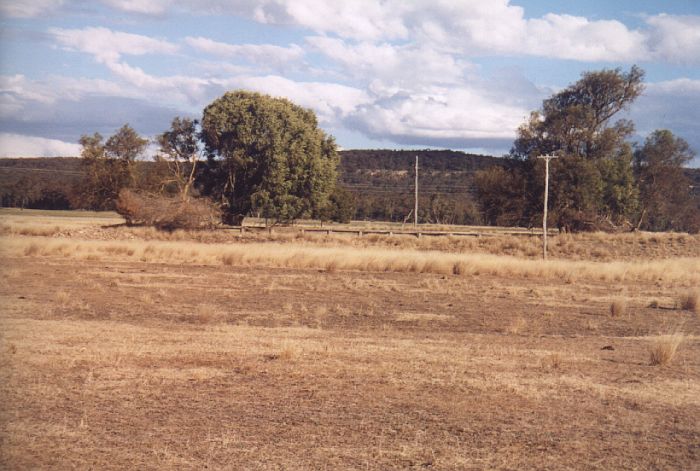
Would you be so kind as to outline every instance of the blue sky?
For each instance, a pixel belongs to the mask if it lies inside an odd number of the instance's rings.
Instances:
[[[670,129],[700,153],[700,0],[580,0],[361,0],[332,2],[327,0],[107,0],[88,2],[65,0],[3,0],[0,4],[0,156],[77,155],[79,135],[97,131],[107,136],[128,121],[140,134],[151,137],[166,129],[175,115],[199,117],[205,106],[229,89],[248,89],[285,97],[316,112],[322,127],[335,136],[341,148],[447,148],[499,155],[508,152],[519,124],[548,96],[578,79],[583,71],[639,65],[646,71],[646,91],[625,114],[637,124],[637,141],[659,127]]]

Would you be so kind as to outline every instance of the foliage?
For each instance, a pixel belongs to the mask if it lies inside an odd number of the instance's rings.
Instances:
[[[223,209],[229,216],[240,217],[253,214],[279,221],[287,221],[320,212],[327,205],[336,180],[338,159],[334,140],[318,128],[317,119],[312,111],[298,106],[287,100],[245,91],[228,92],[205,108],[202,121],[202,135],[208,155],[206,191],[221,200]]]
[[[700,227],[700,207],[691,195],[691,182],[684,173],[683,166],[691,161],[695,155],[686,141],[667,130],[657,130],[646,139],[643,146],[634,153],[634,166],[640,188],[641,212],[638,227],[650,230],[682,230],[697,232]]]
[[[560,228],[577,230],[601,228],[605,225],[615,227],[626,223],[637,210],[638,196],[632,172],[632,150],[627,140],[635,129],[630,121],[620,120],[610,125],[610,120],[642,93],[644,72],[634,65],[627,74],[618,69],[584,73],[579,81],[544,101],[541,111],[533,112],[528,121],[520,127],[511,153],[512,157],[523,162],[523,170],[526,183],[525,193],[527,205],[524,209],[524,218],[531,220],[541,215],[543,163],[536,156],[555,153],[561,157],[551,163],[551,214]]]
[[[525,205],[524,194],[524,181],[521,173],[517,167],[507,168],[500,166],[493,166],[486,169],[477,171],[474,178],[477,196],[485,222],[490,225],[513,226],[520,224]]]
[[[161,186],[166,186],[171,183],[175,184],[178,192],[184,200],[188,200],[193,186],[194,186],[197,167],[200,157],[198,125],[198,121],[186,118],[175,117],[172,122],[170,129],[159,135],[156,140],[160,147],[160,153],[156,159],[167,163],[170,175],[169,179],[164,179]]]
[[[387,220],[401,222],[412,212],[414,205],[414,171],[415,157],[419,156],[419,220],[423,222],[443,221],[458,224],[482,224],[481,214],[474,200],[474,171],[496,165],[502,165],[504,160],[493,157],[446,150],[355,150],[341,151],[340,183],[354,195],[357,203],[356,219]]]
[[[348,223],[355,217],[356,211],[356,198],[352,193],[338,185],[337,184],[329,198],[329,203],[326,208],[314,216],[322,220],[330,220],[341,223]]]
[[[121,189],[129,187],[136,187],[138,183],[138,176],[136,170],[136,159],[144,152],[148,141],[137,134],[130,125],[126,124],[103,144],[103,138],[99,133],[95,133],[91,136],[83,135],[79,141],[82,147],[81,155],[82,161],[82,168],[85,173],[85,178],[81,183],[79,189],[81,205],[89,209],[100,210],[114,209],[115,202]]]

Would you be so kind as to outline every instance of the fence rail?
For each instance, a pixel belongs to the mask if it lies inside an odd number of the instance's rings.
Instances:
[[[330,235],[334,234],[353,235],[361,237],[365,235],[410,236],[420,238],[424,236],[430,237],[441,236],[466,237],[485,237],[503,235],[507,235],[531,237],[542,237],[542,230],[513,230],[473,231],[427,230],[403,230],[381,229],[345,228],[330,227],[326,228],[296,227],[282,226],[284,227],[264,226],[229,226],[224,230],[237,231],[241,233],[249,232],[267,232],[271,234],[275,232],[284,232],[313,233]],[[554,235],[559,232],[555,230],[549,230],[547,234]]]

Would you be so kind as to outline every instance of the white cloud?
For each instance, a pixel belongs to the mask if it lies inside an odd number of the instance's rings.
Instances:
[[[66,156],[79,156],[81,147],[77,144],[70,143],[59,140],[18,134],[4,133],[0,133],[0,156],[5,157],[43,157]]]
[[[680,78],[671,80],[647,84],[647,92],[651,94],[689,94],[687,95],[696,94],[700,98],[700,80],[685,78]]]
[[[191,76],[176,75],[172,76],[157,76],[149,74],[139,67],[135,67],[123,62],[107,63],[108,68],[117,76],[136,89],[139,93],[150,101],[182,106],[189,104],[201,103],[205,95],[205,89],[210,84],[210,80]]]
[[[635,61],[658,60],[674,62],[698,62],[700,55],[700,15],[685,16],[662,14],[649,16],[644,26],[633,30],[617,20],[592,20],[584,17],[549,13],[540,18],[526,18],[524,9],[508,0],[382,0],[329,1],[325,0],[101,0],[102,4],[122,12],[142,15],[161,16],[182,12],[197,15],[213,14],[243,16],[264,24],[295,25],[323,35],[361,41],[429,41],[439,49],[447,49],[467,55],[499,53],[540,56],[581,61]],[[0,5],[0,12],[11,17],[33,17],[64,8],[85,7],[79,0],[5,0]],[[129,51],[119,50],[116,54],[125,54]],[[107,54],[115,52],[109,47]]]
[[[163,15],[167,12],[168,6],[171,2],[167,0],[102,0],[103,3],[113,8],[129,13],[134,13],[138,14],[159,16]]]
[[[645,45],[646,37],[642,32],[629,30],[625,25],[617,21],[590,21],[585,18],[568,15],[547,14],[541,19],[528,20],[525,35],[522,39],[522,52],[527,54],[564,59],[583,61],[625,61],[644,60],[648,53]]]
[[[450,54],[442,53],[427,46],[405,45],[400,46],[387,43],[376,44],[369,42],[350,44],[340,39],[320,36],[306,38],[310,46],[341,66],[343,74],[368,81],[379,80],[410,84],[423,83],[460,83],[467,71],[473,70],[473,65]]]
[[[698,63],[700,59],[700,16],[681,16],[662,14],[647,18],[647,22],[652,28],[649,37],[649,46],[652,58],[676,62],[689,62]]]
[[[57,78],[32,81],[19,74],[0,78],[0,116],[21,115],[30,103],[50,108],[50,104],[84,100],[92,95],[134,98],[152,106],[198,113],[213,98],[232,88],[245,88],[284,97],[315,111],[322,123],[336,127],[346,126],[372,137],[406,143],[432,143],[467,147],[471,143],[504,142],[515,137],[515,130],[531,109],[537,108],[546,93],[517,73],[491,72],[495,75],[486,78],[472,58],[486,56],[534,56],[585,62],[621,62],[642,61],[697,62],[700,57],[700,16],[650,15],[635,29],[615,20],[598,20],[563,14],[547,14],[538,18],[527,17],[524,9],[506,0],[365,0],[334,2],[323,0],[102,0],[102,4],[122,12],[156,16],[221,14],[243,16],[265,24],[293,25],[294,35],[308,35],[300,44],[233,44],[195,35],[169,40],[99,28],[67,29],[55,28],[48,30],[58,47],[90,54],[112,75],[111,80]],[[699,93],[697,81],[683,79],[650,85],[643,109],[670,115],[667,103],[695,103],[690,96]],[[182,65],[180,73],[156,73],[156,66],[131,63],[130,57],[150,54],[177,55],[172,61]],[[687,133],[698,125],[680,122]],[[653,121],[640,117],[640,124],[647,127]],[[25,127],[5,129],[25,134]]]
[[[203,88],[208,82],[204,79],[180,75],[160,77],[148,73],[138,67],[132,66],[122,60],[122,55],[176,54],[179,48],[176,44],[163,40],[135,34],[112,31],[106,28],[97,27],[81,29],[65,29],[53,28],[49,31],[61,46],[93,55],[97,61],[105,65],[117,77],[129,86],[124,89],[130,89],[132,94],[154,100],[168,100],[176,104],[199,102],[203,95]]]
[[[582,61],[643,61],[648,60],[697,61],[698,40],[700,16],[655,15],[647,18],[645,27],[633,30],[617,20],[591,20],[585,17],[549,13],[540,18],[526,18],[524,9],[505,0],[461,0],[416,0],[409,2],[402,0],[362,0],[335,2],[323,0],[180,0],[148,2],[137,2],[129,0],[105,0],[110,6],[132,13],[138,4],[140,12],[160,15],[170,10],[185,10],[195,14],[212,13],[245,16],[261,23],[294,25],[331,37],[371,42],[394,41],[426,41],[439,50],[447,50],[468,56],[501,53],[520,55],[532,55]]]
[[[378,2],[374,0],[335,1],[319,0],[308,0],[302,1],[289,0],[284,1],[264,3],[257,11],[257,19],[262,22],[298,24],[315,31],[332,33],[342,37],[360,39],[405,38],[409,35],[401,16],[402,9],[401,2]]]
[[[7,75],[0,76],[0,96],[5,97],[11,97],[20,100],[36,101],[46,103],[54,101],[55,95],[53,91],[47,88],[41,87],[37,87],[22,74],[17,74],[9,76]]]
[[[178,50],[178,46],[170,42],[141,35],[121,32],[116,32],[104,27],[88,27],[83,29],[70,29],[52,28],[48,31],[60,45],[71,50],[75,50],[93,55],[98,62],[108,64],[117,62],[122,55],[169,54],[175,54]]]
[[[225,43],[216,41],[203,37],[186,37],[185,41],[188,45],[197,50],[209,54],[225,58],[238,58],[263,65],[275,67],[282,67],[287,64],[295,63],[301,60],[305,53],[301,47],[293,43],[288,47],[266,44],[242,44],[238,45]]]
[[[35,17],[44,14],[53,12],[62,6],[66,2],[63,0],[3,0],[0,4],[0,13],[4,16],[19,18],[26,18]]]
[[[527,110],[486,95],[478,88],[465,86],[458,88],[446,88],[436,87],[421,92],[401,93],[381,98],[370,104],[362,107],[352,116],[351,121],[355,127],[372,136],[404,141],[410,138],[419,140],[423,138],[432,141],[462,142],[465,148],[470,140],[508,140],[513,138],[517,127],[527,113]]]
[[[269,75],[271,76],[254,76],[242,77],[226,80],[216,80],[212,82],[220,85],[222,89],[243,88],[289,99],[301,106],[312,109],[317,113],[320,121],[327,123],[333,123],[355,112],[359,106],[371,102],[369,95],[363,90],[334,83],[314,82],[298,82],[279,76]]]
[[[134,98],[143,97],[143,93],[108,80],[97,79],[77,78],[53,75],[44,80],[32,80],[20,74],[8,76],[0,76],[0,117],[6,117],[23,112],[27,106],[34,106],[38,104],[50,105],[59,100],[78,101],[88,96],[110,96]]]

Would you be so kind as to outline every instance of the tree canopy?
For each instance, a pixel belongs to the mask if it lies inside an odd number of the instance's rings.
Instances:
[[[251,214],[282,221],[319,214],[326,209],[337,178],[338,158],[334,139],[319,129],[316,117],[312,111],[294,104],[288,100],[246,91],[236,91],[227,93],[206,107],[202,119],[202,136],[208,156],[208,193],[221,199],[222,207],[232,221]]]
[[[551,195],[552,217],[560,228],[577,229],[599,228],[603,224],[617,225],[628,222],[637,209],[638,195],[632,170],[632,147],[627,140],[634,131],[633,122],[622,119],[611,124],[611,119],[642,93],[644,72],[634,65],[628,73],[618,69],[584,73],[580,80],[544,101],[541,109],[532,113],[528,121],[519,128],[518,135],[511,152],[511,157],[523,163],[521,168],[525,176],[526,205],[523,209],[523,222],[531,222],[541,214],[543,163],[535,158],[540,155],[556,153],[560,158],[552,162]]]
[[[169,168],[170,176],[163,184],[173,183],[177,186],[177,190],[183,200],[188,200],[191,190],[194,185],[197,167],[200,156],[198,121],[187,118],[175,117],[171,123],[170,129],[157,136],[156,140],[160,147],[159,152],[155,159],[167,162]]]
[[[682,167],[693,159],[695,155],[685,140],[675,136],[670,130],[658,130],[648,136],[643,146],[634,152],[634,164],[640,190],[641,210],[638,226],[646,229],[659,230],[681,229],[696,232],[700,229],[700,209],[693,200],[691,192],[691,181],[684,174]]]
[[[103,144],[103,136],[96,132],[92,135],[83,135],[79,141],[82,147],[81,154],[83,171],[87,174],[81,185],[81,197],[83,204],[89,208],[98,210],[113,209],[115,201],[121,189],[137,185],[136,159],[143,154],[148,143],[147,139],[141,138],[131,126],[125,124]]]

